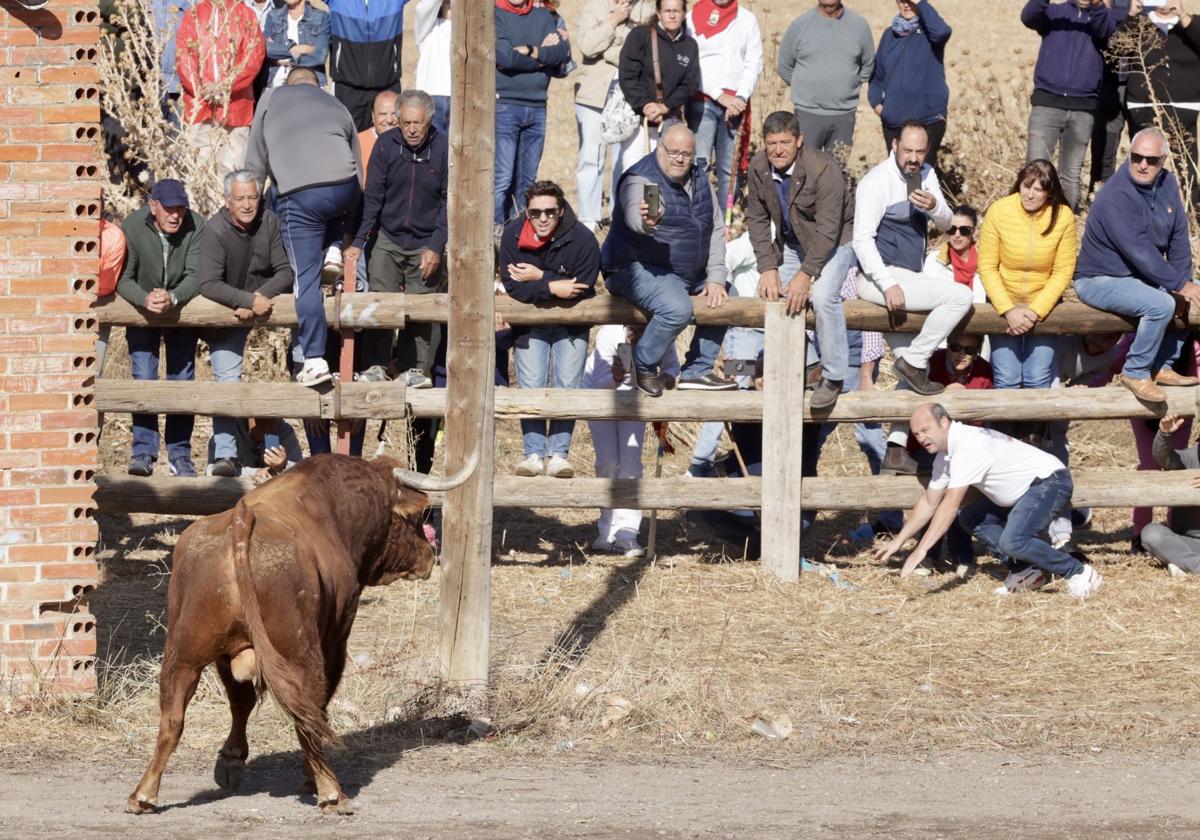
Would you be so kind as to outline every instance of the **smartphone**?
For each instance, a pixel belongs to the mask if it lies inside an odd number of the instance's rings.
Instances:
[[[633,345],[627,342],[623,342],[617,345],[616,358],[619,359],[627,376],[634,371],[633,358]]]
[[[920,170],[913,172],[906,172],[905,175],[907,194],[911,195],[914,192],[922,190],[922,176]]]
[[[652,220],[657,220],[661,214],[659,185],[655,184],[646,184],[644,187],[643,200],[646,204],[648,217]]]

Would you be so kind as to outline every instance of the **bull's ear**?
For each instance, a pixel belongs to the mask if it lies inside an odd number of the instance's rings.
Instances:
[[[429,507],[429,499],[427,495],[419,491],[403,486],[398,486],[398,496],[392,511],[401,516],[414,517],[423,513]]]

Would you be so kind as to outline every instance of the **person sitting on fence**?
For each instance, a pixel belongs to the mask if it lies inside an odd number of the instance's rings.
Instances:
[[[1200,286],[1194,282],[1187,214],[1175,175],[1163,169],[1169,149],[1165,135],[1154,127],[1138,132],[1131,142],[1129,158],[1098,193],[1090,209],[1076,265],[1075,287],[1081,301],[1096,309],[1139,318],[1136,333],[1118,380],[1142,401],[1161,404],[1167,401],[1159,386],[1185,386],[1200,383],[1199,378],[1177,374],[1171,366],[1181,353],[1186,332],[1169,330],[1180,299],[1191,305],[1200,305]]]
[[[946,241],[927,252],[922,273],[931,278],[959,283],[971,289],[973,303],[985,303],[988,299],[978,271],[978,251],[976,243],[976,236],[979,226],[979,214],[975,208],[967,204],[962,204],[953,208],[953,214]],[[985,339],[984,354],[986,358],[987,352]]]
[[[745,215],[760,274],[758,295],[772,302],[786,296],[788,314],[801,315],[811,297],[822,348],[821,363],[822,377],[811,397],[812,410],[829,410],[836,402],[848,373],[846,325],[840,290],[855,259],[851,239],[854,210],[841,167],[830,154],[806,145],[795,115],[784,110],[770,114],[763,123],[764,148],[750,162]]]
[[[651,319],[635,352],[634,381],[639,390],[654,398],[664,392],[657,366],[664,352],[693,319],[692,295],[704,293],[708,308],[721,307],[727,299],[724,219],[705,169],[694,162],[694,136],[684,125],[675,123],[666,128],[657,149],[621,175],[612,229],[602,246],[602,264],[609,290],[651,313]],[[725,331],[725,326],[697,325],[678,385],[679,389],[734,390],[738,385],[713,370]],[[648,200],[659,205],[654,215]]]
[[[1165,565],[1173,576],[1188,574],[1200,574],[1200,507],[1176,507],[1169,511],[1167,524],[1151,522],[1143,528],[1140,537],[1145,550]],[[1159,467],[1164,470],[1200,470],[1200,441],[1191,447],[1176,449],[1171,439],[1184,425],[1184,418],[1177,415],[1167,415],[1161,419],[1153,444],[1153,456]],[[1200,475],[1194,475],[1190,482],[1192,487],[1200,488]]]
[[[646,422],[638,420],[588,420],[595,453],[595,474],[597,478],[640,479],[643,473],[642,459]],[[613,389],[627,391],[632,390],[632,371],[625,366],[644,329],[640,326],[604,325],[598,329],[595,338],[595,348],[587,360],[582,387],[590,389]],[[592,550],[620,553],[629,558],[643,557],[645,552],[638,539],[642,516],[642,510],[605,508],[600,511],[597,538],[592,546]],[[679,364],[673,344],[669,345],[660,363],[666,389],[672,387],[679,372]],[[630,353],[623,362],[621,357],[626,352]]]
[[[371,292],[425,294],[445,291],[446,279],[443,257],[448,235],[447,210],[448,186],[448,138],[431,126],[435,108],[431,95],[410,88],[396,99],[397,130],[387,131],[377,138],[367,168],[363,216],[352,246],[344,252],[347,259],[360,260],[364,248],[375,234],[368,271]],[[437,336],[433,324],[407,324],[395,349],[406,386],[413,388],[432,388],[431,370]],[[386,382],[396,331],[388,329],[364,332],[364,362],[368,366],[361,379]]]
[[[600,264],[599,247],[594,235],[578,221],[559,184],[545,180],[532,183],[523,195],[524,217],[509,222],[502,233],[499,264],[500,276],[507,295],[524,303],[561,300],[572,301],[593,295]],[[514,358],[518,387],[541,388],[579,389],[587,358],[589,326],[548,325],[516,329]],[[574,474],[567,457],[575,420],[527,418],[521,420],[525,457],[516,470],[517,475],[568,478]]]
[[[217,442],[215,433],[208,443],[208,475],[235,477],[239,476],[272,477],[293,466],[304,458],[297,436],[290,424],[277,418],[239,418],[231,421],[232,436],[236,453],[234,460],[239,470],[231,474],[217,472],[215,468],[217,462],[216,451]]]
[[[174,179],[162,179],[153,186],[148,205],[127,216],[122,225],[127,245],[126,262],[116,288],[120,297],[154,315],[176,312],[198,293],[198,265],[204,218],[191,209],[183,183]],[[125,330],[134,380],[158,380],[160,343],[166,346],[167,379],[173,381],[194,381],[197,334],[192,328],[129,327]],[[133,414],[132,453],[128,474],[144,477],[150,476],[161,445],[156,414]],[[188,477],[197,476],[191,457],[191,438],[195,416],[174,413],[166,418],[165,433],[170,474]]]
[[[895,356],[894,371],[897,377],[919,395],[939,394],[943,387],[928,379],[929,358],[971,308],[973,299],[971,290],[959,283],[941,283],[922,274],[930,219],[942,232],[949,228],[953,215],[942,194],[935,172],[925,161],[928,139],[927,129],[917,122],[906,122],[893,146],[893,154],[869,171],[856,186],[853,245],[860,266],[859,291],[862,299],[887,307],[889,313],[929,312],[921,331],[910,341],[895,334],[886,334]]]
[[[361,160],[355,123],[343,104],[317,86],[315,71],[301,67],[291,69],[285,86],[266,91],[255,114],[245,166],[261,181],[270,175],[276,198],[273,206],[281,219],[284,241],[295,276],[295,302],[299,325],[299,339],[305,362],[295,381],[310,387],[330,381],[332,377],[325,355],[326,321],[320,281],[324,250],[332,244],[342,244],[357,228],[361,205]]]
[[[214,379],[219,382],[237,382],[241,380],[244,348],[254,319],[267,315],[272,309],[271,299],[290,290],[294,283],[294,276],[285,252],[278,216],[262,207],[260,186],[254,175],[246,170],[237,170],[224,178],[225,206],[206,222],[202,236],[198,271],[200,294],[233,310],[236,318],[248,326],[232,329],[212,329],[203,334],[210,348]],[[213,451],[210,457],[210,470],[212,475],[230,477],[240,473],[234,434],[235,418],[226,416],[213,416]]]
[[[911,510],[910,516],[898,535],[875,552],[875,561],[884,562],[899,552],[908,539],[925,529],[916,548],[908,555],[899,573],[906,577],[921,563],[934,543],[944,536],[955,519],[1009,565],[1011,572],[996,593],[1004,594],[1041,588],[1055,575],[1066,577],[1068,592],[1081,600],[1098,592],[1103,580],[1093,567],[1071,554],[1053,548],[1040,537],[1053,517],[1066,510],[1074,488],[1070,473],[1055,456],[995,431],[955,422],[941,404],[929,403],[920,406],[910,418],[910,427],[925,451],[936,454],[932,479]],[[983,495],[960,512],[959,508],[971,486]]]

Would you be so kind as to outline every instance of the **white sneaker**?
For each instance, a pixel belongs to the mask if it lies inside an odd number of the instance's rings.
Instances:
[[[333,378],[328,365],[324,358],[307,359],[302,369],[296,376],[296,382],[307,387],[313,387],[329,381]]]
[[[636,538],[619,538],[612,543],[612,550],[621,554],[626,558],[632,559],[646,557],[646,550],[639,544]]]
[[[572,466],[568,460],[557,454],[553,454],[550,458],[546,469],[547,475],[553,478],[570,478],[574,476],[574,471]]]
[[[1166,567],[1169,573],[1172,578],[1186,578],[1188,575],[1182,568],[1173,563],[1167,563]]]
[[[1068,578],[1067,585],[1069,594],[1081,600],[1093,595],[1102,587],[1103,579],[1090,564],[1084,564],[1083,570]]]
[[[1050,582],[1050,577],[1046,572],[1036,567],[1032,566],[1022,571],[1009,574],[1002,585],[994,590],[997,595],[1008,595],[1024,591],[1034,591],[1042,588]]]
[[[535,453],[526,457],[516,468],[515,475],[525,477],[533,477],[543,475],[545,469],[543,459]]]

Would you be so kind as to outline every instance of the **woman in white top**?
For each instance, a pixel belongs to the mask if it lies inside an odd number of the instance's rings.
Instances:
[[[595,476],[602,478],[641,478],[645,421],[604,421],[590,420],[588,423],[595,452]],[[632,390],[631,373],[618,358],[618,349],[621,344],[635,345],[642,332],[642,326],[604,325],[595,334],[595,348],[587,360],[581,388]],[[598,535],[592,550],[621,553],[630,558],[643,557],[645,552],[638,540],[642,516],[642,510],[614,509],[601,509],[598,525]],[[661,359],[661,371],[668,388],[672,388],[680,370],[677,356],[672,344]]]
[[[419,0],[416,7],[415,32],[419,52],[415,87],[431,95],[436,103],[433,124],[439,132],[448,136],[449,128],[451,84],[451,0]]]

